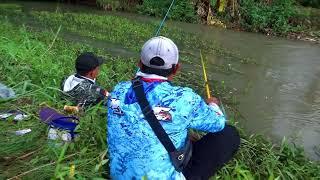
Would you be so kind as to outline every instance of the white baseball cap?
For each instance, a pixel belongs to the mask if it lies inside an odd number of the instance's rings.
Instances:
[[[143,45],[141,53],[141,62],[146,66],[157,69],[171,69],[173,64],[174,65],[178,64],[179,54],[178,49],[174,42],[171,40],[167,38],[162,36],[157,36],[159,37],[154,37],[149,40]],[[156,62],[156,61],[160,61],[161,62]]]

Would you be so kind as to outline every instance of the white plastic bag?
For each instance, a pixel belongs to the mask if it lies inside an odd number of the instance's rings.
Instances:
[[[9,88],[3,84],[1,82],[0,84],[0,99],[4,99],[13,98],[15,97],[15,92],[10,88]]]

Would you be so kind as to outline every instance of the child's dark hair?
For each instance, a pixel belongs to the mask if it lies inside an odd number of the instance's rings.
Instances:
[[[76,73],[81,76],[85,76],[91,71],[82,71],[76,70]]]

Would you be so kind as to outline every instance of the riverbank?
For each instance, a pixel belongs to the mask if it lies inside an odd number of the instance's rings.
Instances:
[[[186,1],[176,1],[174,4],[172,9],[169,13],[168,19],[169,19],[191,23],[198,23],[239,31],[243,31],[261,33],[270,36],[284,37],[291,39],[307,41],[316,43],[320,43],[320,8],[315,3],[313,6],[318,8],[305,7],[300,4],[306,4],[295,0],[272,1],[268,0],[262,1],[246,0],[248,1],[230,0],[221,0],[217,1],[201,0],[188,0]],[[144,1],[132,0],[134,1],[98,0],[98,6],[107,11],[127,11],[146,15],[154,17],[158,17],[162,18],[165,14],[171,2],[170,0],[159,2],[155,0]]]
[[[241,20],[233,21],[223,16],[217,16],[227,23],[227,28],[235,30],[252,32],[261,33],[267,36],[283,37],[294,40],[299,40],[311,42],[319,44],[320,42],[320,9],[308,7],[304,7],[299,5],[288,5],[275,10],[267,5],[262,5],[260,8],[256,7],[249,8],[248,13],[244,16],[249,16],[248,20],[243,20],[246,22],[241,22]]]
[[[320,9],[301,7],[296,7],[297,15],[288,20],[292,26],[290,29],[283,31],[279,31],[269,27],[265,27],[258,29],[251,28],[246,25],[242,25],[238,22],[227,21],[224,17],[221,17],[221,21],[226,23],[225,27],[232,30],[250,32],[261,33],[267,36],[282,37],[293,40],[298,40],[305,41],[313,43],[320,44]]]
[[[136,70],[136,64],[140,48],[144,41],[152,36],[157,26],[157,22],[151,23],[145,23],[129,20],[123,17],[101,15],[78,12],[65,13],[44,11],[31,11],[26,14],[22,11],[20,6],[10,4],[5,6],[1,5],[0,26],[1,35],[0,42],[0,81],[12,87],[18,95],[16,99],[0,102],[0,110],[15,109],[20,109],[31,115],[28,120],[15,123],[11,120],[0,122],[1,131],[0,152],[0,178],[8,178],[17,176],[24,179],[68,178],[70,174],[70,166],[75,165],[75,178],[80,179],[88,178],[90,179],[108,177],[108,162],[106,138],[106,128],[105,108],[101,106],[91,108],[82,118],[78,130],[80,134],[80,139],[61,148],[56,148],[49,145],[47,139],[47,127],[39,122],[38,115],[39,108],[45,104],[60,110],[65,106],[59,99],[59,87],[61,78],[73,72],[73,62],[79,51],[92,51],[108,59],[107,64],[103,66],[98,82],[109,90],[118,82],[130,79]],[[231,123],[236,125],[240,131],[242,139],[241,148],[235,159],[220,171],[213,179],[310,179],[319,177],[320,167],[319,163],[309,161],[302,149],[284,142],[276,146],[261,136],[248,134],[242,130],[240,118],[236,111],[231,110],[237,106],[229,92],[232,87],[226,87],[223,82],[217,82],[216,91],[221,95],[226,106]],[[231,57],[240,62],[251,64],[255,64],[255,62],[227,49],[220,47],[217,43],[199,38],[196,34],[186,33],[179,29],[171,28],[164,28],[163,35],[172,37],[181,47],[184,66],[197,61],[197,57],[189,51],[202,49],[205,54],[217,54],[227,59]],[[194,88],[198,93],[203,94],[203,86],[197,66],[194,66],[193,72],[182,72],[175,83]],[[93,46],[80,38],[81,36],[97,41],[103,41],[112,45],[109,47],[120,46],[127,52],[138,55],[135,57],[125,57],[119,52],[110,53],[109,48]],[[23,136],[16,136],[12,131],[29,128],[33,131]],[[227,73],[236,71],[223,64],[216,69]],[[77,37],[73,41],[67,40],[70,35]]]

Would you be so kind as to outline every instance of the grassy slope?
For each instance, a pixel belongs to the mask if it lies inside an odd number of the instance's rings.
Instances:
[[[94,107],[84,116],[78,129],[81,139],[62,148],[54,148],[48,144],[46,138],[47,130],[46,126],[39,123],[37,113],[42,104],[46,104],[61,110],[64,103],[59,101],[58,94],[58,89],[61,77],[72,73],[74,60],[78,51],[91,50],[111,60],[103,67],[99,80],[101,84],[109,89],[119,81],[130,79],[135,70],[135,59],[130,59],[112,56],[104,51],[82,44],[68,42],[59,37],[55,38],[56,32],[63,20],[50,25],[55,31],[34,32],[25,27],[13,25],[2,15],[0,19],[0,32],[0,81],[14,88],[19,95],[17,99],[0,103],[0,109],[17,108],[22,109],[31,115],[30,119],[16,124],[11,121],[0,122],[1,133],[0,150],[0,179],[14,176],[24,172],[30,172],[22,176],[25,179],[43,179],[53,177],[68,177],[70,164],[75,164],[77,179],[92,177],[102,178],[102,174],[108,174],[108,168],[102,166],[107,163],[108,158],[106,154],[107,146],[105,140],[105,107]],[[301,149],[283,144],[279,147],[275,147],[263,138],[259,136],[248,136],[242,131],[242,142],[241,149],[236,158],[219,172],[215,179],[233,179],[237,178],[246,179],[307,179],[319,177],[320,165],[310,162],[305,158]],[[113,27],[105,26],[105,23],[97,24],[95,29],[106,29],[119,32],[109,37],[101,33],[80,28],[76,31],[76,27],[82,27],[81,21],[71,19],[68,23],[69,27],[64,26],[61,28],[70,28],[74,27],[74,31],[90,37],[90,32],[94,36],[107,39],[112,42],[118,43],[137,52],[141,44],[152,32],[153,28],[149,29],[136,23],[123,26],[128,21],[124,18],[81,14],[81,18],[84,22],[86,18],[97,19],[97,23],[101,21],[114,22]],[[51,23],[58,16],[64,17],[60,14],[51,14],[49,19],[46,14],[51,13],[32,13],[47,23]],[[129,39],[121,36],[135,27],[137,31],[146,30],[145,35],[131,34],[132,39],[139,40],[128,43]],[[20,137],[13,135],[12,131],[31,127],[32,133]],[[186,49],[197,44],[190,40],[185,43]],[[185,83],[195,87],[199,86],[189,83],[190,79],[185,78]],[[218,48],[208,46],[207,52]],[[183,35],[170,33],[176,38]],[[183,74],[180,78],[186,77]]]

